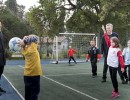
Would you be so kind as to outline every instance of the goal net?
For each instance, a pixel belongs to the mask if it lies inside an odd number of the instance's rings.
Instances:
[[[86,61],[86,57],[87,51],[90,46],[90,42],[91,40],[95,40],[96,42],[96,47],[97,45],[97,40],[98,40],[97,36],[93,33],[59,33],[59,35],[54,37],[53,43],[53,47],[52,50],[53,50],[52,54],[52,58],[50,62],[51,63],[56,63],[54,64],[63,63],[68,63],[68,56],[67,54],[69,46],[70,46],[74,49],[76,50],[76,54],[75,52],[74,57],[77,63],[78,62],[84,62]],[[72,60],[71,62],[73,62]]]

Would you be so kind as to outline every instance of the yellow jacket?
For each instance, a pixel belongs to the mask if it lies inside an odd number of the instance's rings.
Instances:
[[[25,76],[35,76],[42,75],[42,71],[40,62],[40,58],[39,53],[37,49],[38,44],[37,46],[37,44],[32,42],[29,46],[28,44],[23,50],[22,48],[22,54],[24,55],[25,59],[24,75]]]

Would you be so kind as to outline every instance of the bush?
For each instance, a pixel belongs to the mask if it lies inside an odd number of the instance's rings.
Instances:
[[[7,48],[5,51],[5,57],[9,59],[11,59],[13,53],[9,50]]]

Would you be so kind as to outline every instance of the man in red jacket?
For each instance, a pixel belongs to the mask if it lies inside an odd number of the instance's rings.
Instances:
[[[70,45],[69,48],[68,53],[69,61],[69,65],[72,58],[73,60],[76,64],[77,64],[77,63],[74,58],[73,55],[76,51],[77,50],[74,50]]]

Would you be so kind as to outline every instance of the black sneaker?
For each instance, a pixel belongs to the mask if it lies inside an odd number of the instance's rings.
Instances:
[[[6,91],[0,87],[0,92],[6,93]]]
[[[98,76],[96,75],[92,75],[92,78],[96,78]]]
[[[106,82],[106,79],[102,79],[101,83],[102,81],[102,83]]]
[[[128,77],[126,80],[126,84],[128,84]]]
[[[127,84],[125,80],[122,80],[122,84]]]

